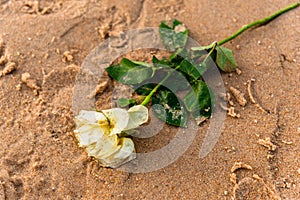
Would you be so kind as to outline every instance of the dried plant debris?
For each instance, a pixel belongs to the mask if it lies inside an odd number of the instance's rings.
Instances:
[[[259,144],[267,148],[268,148],[269,151],[275,151],[277,148],[277,146],[271,142],[271,138],[269,137],[268,137],[264,139],[260,139],[258,140],[258,144]]]
[[[233,87],[230,87],[230,92],[232,93],[236,100],[239,104],[240,105],[244,107],[247,103],[247,101],[244,96],[244,93],[243,93],[237,89]]]
[[[251,91],[252,83],[254,80],[255,79],[250,79],[252,80],[248,80],[247,83],[247,90],[249,98],[251,103],[256,104],[256,102]]]
[[[39,92],[40,88],[37,84],[36,80],[32,79],[30,74],[28,73],[23,73],[21,77],[21,79],[22,83],[26,84],[29,88],[33,89],[35,95],[38,95],[38,90]]]
[[[228,91],[226,94],[226,99],[230,106],[234,106],[234,104],[231,98],[231,95]]]
[[[106,89],[109,85],[109,79],[105,79],[107,80],[101,80],[103,81],[99,82],[95,89],[92,93],[88,95],[88,98],[92,99],[93,98],[97,95],[100,94],[102,94]]]
[[[220,93],[219,96],[223,101],[227,101],[230,106],[234,106],[234,104],[232,100],[231,99],[231,95],[228,91],[227,93]]]
[[[52,6],[44,7],[42,8],[40,5],[40,1],[38,0],[34,0],[36,1],[29,1],[22,7],[21,11],[28,14],[39,14],[43,15],[51,13],[53,10],[53,4]]]
[[[235,112],[235,108],[233,107],[229,107],[227,111],[227,114],[232,117],[236,118],[240,118],[240,114],[239,114]]]
[[[235,108],[231,106],[230,108],[229,106],[229,108],[221,103],[220,102],[220,106],[223,110],[227,111],[227,115],[234,118],[240,118],[240,114],[239,114],[235,112]]]
[[[236,149],[234,146],[229,147],[225,146],[227,147],[224,147],[224,150],[228,153],[234,152],[233,153],[237,150]]]
[[[11,73],[12,72],[16,69],[16,63],[12,62],[8,62],[5,66],[3,70],[1,71],[0,72],[0,77],[4,76]]]

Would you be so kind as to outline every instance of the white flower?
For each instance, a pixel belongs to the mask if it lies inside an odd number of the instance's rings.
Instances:
[[[135,158],[135,150],[133,141],[129,138],[124,137],[120,137],[117,135],[124,131],[136,128],[142,124],[148,121],[148,109],[144,106],[138,105],[131,107],[128,111],[118,108],[113,108],[108,110],[104,110],[100,112],[92,111],[86,111],[84,110],[80,111],[79,115],[75,117],[76,129],[74,132],[79,142],[79,147],[85,147],[88,155],[96,158],[103,166],[108,167],[116,168],[125,163]]]

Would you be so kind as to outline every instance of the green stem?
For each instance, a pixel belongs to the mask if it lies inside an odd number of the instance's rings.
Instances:
[[[220,46],[235,38],[242,33],[247,30],[253,27],[254,27],[266,24],[282,14],[299,6],[300,6],[300,2],[296,3],[295,3],[283,9],[278,11],[271,15],[265,18],[255,21],[244,26],[236,32],[230,36],[226,38],[225,39],[218,42],[218,46],[219,44]]]
[[[218,44],[217,42],[214,42],[210,45],[212,45],[212,47],[209,52],[206,56],[204,60],[203,61],[204,64],[213,52]]]
[[[173,72],[177,70],[180,66],[180,65],[178,66],[172,71],[168,73],[160,83],[158,83],[146,97],[141,104],[141,105],[145,106],[150,102],[151,98],[153,95],[166,80],[170,77]]]

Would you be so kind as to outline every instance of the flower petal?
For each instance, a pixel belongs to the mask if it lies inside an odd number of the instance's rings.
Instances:
[[[78,116],[75,117],[75,121],[78,128],[84,124],[91,123],[96,123],[101,120],[106,120],[106,118],[101,112],[91,111],[81,110]]]
[[[107,167],[116,168],[136,158],[135,150],[133,141],[129,138],[122,137],[124,138],[120,138],[119,142],[119,146],[121,147],[117,152],[105,158],[99,159],[99,160],[103,166]]]
[[[107,135],[103,135],[103,137],[96,144],[92,146],[88,146],[86,149],[89,155],[89,156],[93,156],[98,159],[100,159],[106,156],[108,156],[116,152],[121,147],[118,147],[118,139],[117,135],[113,135],[111,136]]]
[[[112,128],[110,132],[110,135],[118,134],[122,132],[125,128],[127,125],[129,120],[129,116],[126,110],[118,108],[113,108],[111,109],[102,111],[107,118],[109,119],[110,123],[110,124]]]
[[[142,124],[148,121],[148,111],[147,107],[146,107],[142,105],[132,106],[128,111],[129,117],[129,121],[126,128],[124,129],[127,130],[136,128]]]
[[[74,130],[75,135],[77,138],[79,142],[79,146],[83,146],[85,147],[94,143],[98,143],[96,142],[102,139],[104,133],[103,131],[98,124],[91,123],[89,124],[85,124]]]

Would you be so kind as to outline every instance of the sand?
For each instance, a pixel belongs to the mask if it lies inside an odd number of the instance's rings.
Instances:
[[[118,35],[120,31],[124,31],[140,27],[155,27],[164,19],[177,18],[185,23],[190,31],[190,36],[201,44],[206,45],[216,40],[221,40],[235,31],[243,25],[266,16],[296,1],[291,0],[279,1],[254,0],[250,1],[236,0],[220,1],[188,0],[157,1],[142,0],[58,1],[8,1],[0,1],[0,70],[4,70],[8,63],[14,63],[13,68],[7,68],[0,78],[0,199],[167,199],[292,199],[300,199],[300,144],[300,108],[299,103],[300,89],[300,56],[299,29],[300,9],[298,8],[283,15],[266,25],[247,32],[225,45],[233,50],[241,73],[222,74],[225,85],[226,92],[230,93],[230,86],[244,93],[248,103],[241,107],[234,97],[231,100],[239,118],[227,116],[220,138],[212,151],[205,158],[199,158],[199,151],[209,124],[209,120],[200,126],[195,137],[190,146],[175,162],[161,169],[147,173],[132,173],[99,167],[95,160],[88,158],[84,150],[78,147],[74,134],[73,92],[76,76],[86,56],[108,37]],[[160,134],[152,138],[135,140],[137,152],[151,152],[168,144],[178,129],[165,125]],[[109,81],[99,97],[98,106],[111,107],[107,98],[114,82]],[[247,84],[252,78],[250,98]],[[237,163],[245,163],[244,167],[236,168]]]

